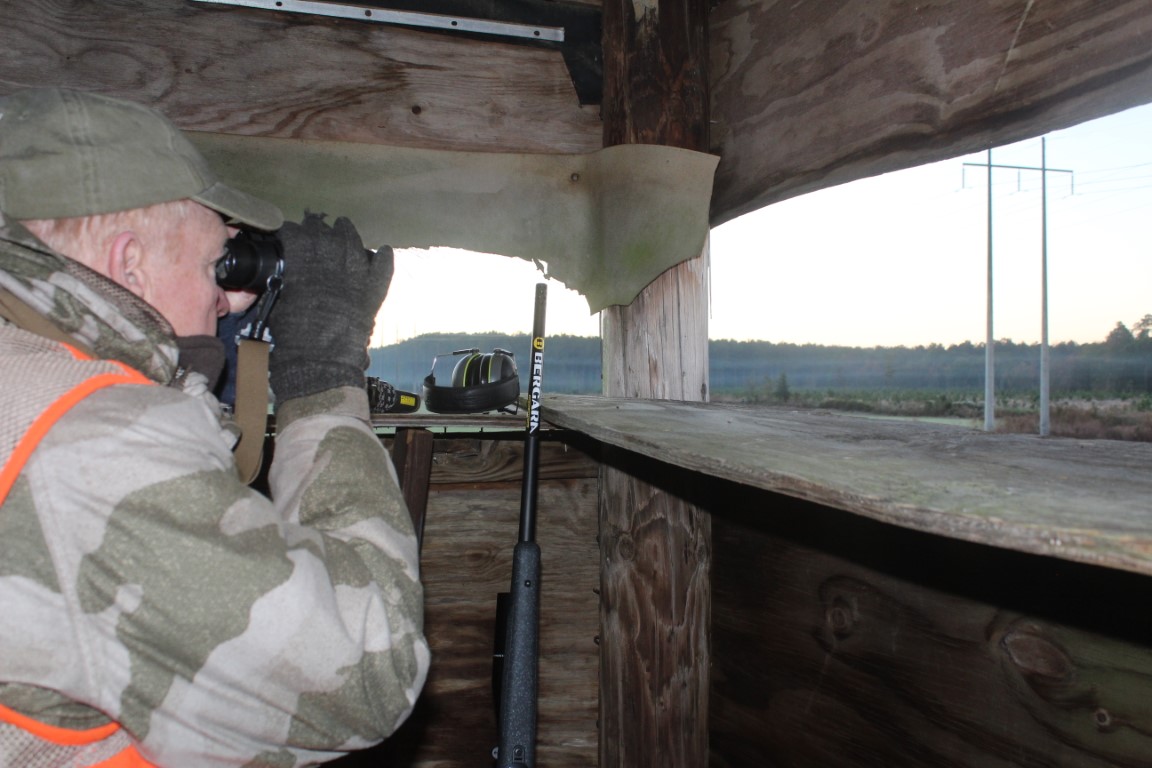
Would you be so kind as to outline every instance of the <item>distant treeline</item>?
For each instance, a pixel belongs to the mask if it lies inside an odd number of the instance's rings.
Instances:
[[[710,381],[713,397],[756,398],[777,389],[783,380],[791,390],[925,390],[980,393],[984,387],[985,345],[967,342],[951,346],[885,347],[862,348],[749,341],[714,340],[710,342]],[[1053,395],[1135,395],[1152,393],[1152,339],[1144,326],[1136,335],[1120,323],[1104,342],[1087,344],[1061,343],[1050,345],[1050,387]],[[380,377],[397,387],[418,392],[436,354],[442,356],[435,369],[438,384],[450,383],[454,350],[475,348],[487,353],[498,347],[515,353],[523,381],[527,381],[528,335],[478,334],[427,334],[393,345],[371,350],[372,363],[368,375]],[[599,393],[601,389],[601,341],[595,337],[555,336],[547,340],[544,373],[544,391],[558,393]],[[1026,344],[1003,340],[995,344],[995,381],[998,394],[1026,393],[1039,387],[1040,344]]]

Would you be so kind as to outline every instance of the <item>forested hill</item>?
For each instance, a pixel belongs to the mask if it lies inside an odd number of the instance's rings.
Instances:
[[[756,397],[773,391],[783,378],[792,390],[897,390],[982,391],[985,360],[984,345],[968,343],[950,346],[857,348],[748,341],[715,340],[710,342],[710,382],[714,397]],[[1146,332],[1135,336],[1120,324],[1104,342],[1092,344],[1061,343],[1050,346],[1050,381],[1053,394],[1136,394],[1152,392],[1152,340]],[[487,353],[498,347],[515,353],[523,383],[527,379],[529,340],[527,335],[480,334],[427,334],[393,345],[371,350],[372,363],[368,372],[400,388],[420,393],[421,383],[431,368],[434,356],[442,356],[436,367],[437,383],[450,383],[455,350],[474,348]],[[560,335],[547,338],[544,371],[544,390],[556,393],[600,393],[600,339]],[[1025,392],[1035,389],[1039,379],[1040,345],[1001,341],[995,345],[996,387],[1000,392]]]

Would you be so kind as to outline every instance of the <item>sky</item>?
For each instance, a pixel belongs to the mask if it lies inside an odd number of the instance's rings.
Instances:
[[[710,338],[867,347],[983,342],[987,335],[988,195],[987,152],[853,182],[770,205],[712,230]],[[1152,104],[1046,135],[1043,141],[1047,174],[1048,341],[1099,342],[1121,321],[1129,327],[1152,310]],[[531,332],[534,285],[544,278],[531,263],[515,258],[438,248],[396,250],[396,272],[372,342],[382,346],[428,332]],[[1043,188],[1040,170],[992,169],[993,338],[1036,343],[1042,334]],[[600,323],[581,295],[549,279],[546,333],[596,336]],[[1042,141],[1038,138],[992,149],[992,164],[1040,169]]]

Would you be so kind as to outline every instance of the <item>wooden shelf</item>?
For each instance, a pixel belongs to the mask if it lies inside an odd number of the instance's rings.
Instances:
[[[563,395],[544,397],[543,418],[557,426],[582,432],[604,443],[624,448],[670,464],[833,507],[899,526],[968,541],[1152,575],[1152,444],[997,434],[944,425],[775,408]]]
[[[440,429],[447,431],[468,428],[489,429],[499,431],[525,430],[526,413],[521,409],[516,415],[500,412],[491,412],[476,414],[441,414],[422,411],[411,414],[371,414],[371,425],[377,429],[410,428]]]

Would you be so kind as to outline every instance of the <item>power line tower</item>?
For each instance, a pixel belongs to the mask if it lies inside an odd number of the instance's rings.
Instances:
[[[987,321],[985,371],[985,392],[984,431],[993,431],[995,427],[994,404],[994,346],[993,323],[993,283],[992,172],[994,168],[1040,172],[1042,185],[1041,220],[1041,331],[1039,430],[1040,436],[1048,436],[1050,432],[1050,390],[1048,322],[1048,268],[1047,245],[1048,240],[1047,181],[1049,173],[1062,173],[1073,174],[1073,170],[1048,168],[1046,161],[1046,137],[1041,137],[1041,165],[1036,167],[992,163],[992,149],[987,150],[987,159],[985,163],[964,163],[964,165],[985,168],[987,172]]]

